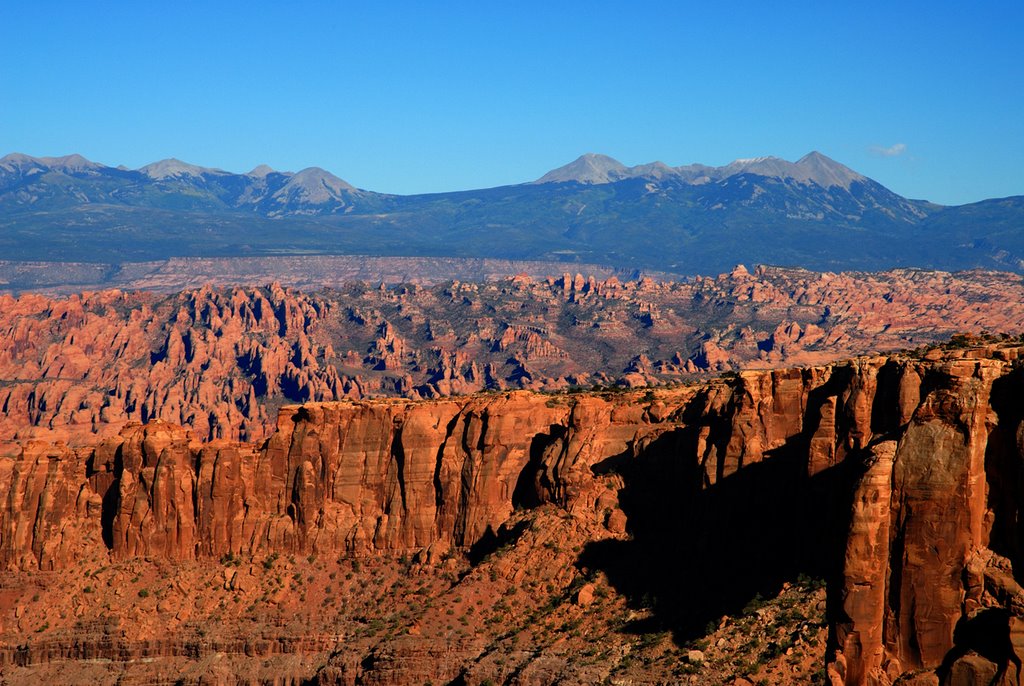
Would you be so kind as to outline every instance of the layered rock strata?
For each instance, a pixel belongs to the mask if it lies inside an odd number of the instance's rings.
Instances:
[[[88,557],[122,564],[142,560],[200,564],[273,555],[349,560],[403,555],[429,566],[463,553],[472,561],[516,539],[518,522],[546,522],[580,550],[560,550],[580,569],[599,570],[623,596],[650,596],[655,615],[684,643],[704,624],[806,572],[828,580],[829,676],[835,684],[891,684],[908,674],[932,683],[1017,683],[1024,652],[1024,592],[1019,584],[1024,537],[1017,518],[1022,505],[1024,382],[1017,346],[931,351],[922,357],[869,357],[821,367],[740,373],[734,378],[656,392],[552,395],[512,392],[433,401],[388,400],[309,403],[281,408],[274,434],[262,445],[219,440],[204,443],[180,427],[161,422],[123,427],[119,435],[82,449],[26,441],[0,458],[0,565],[9,575],[66,570]],[[335,660],[320,673],[323,683],[415,683],[433,661],[400,657],[431,653],[437,636],[419,625],[408,637],[380,648],[375,660]],[[48,659],[38,639],[15,651],[9,632],[3,660],[28,664]],[[441,678],[458,678],[457,660],[479,661],[486,648],[469,640]],[[556,566],[545,573],[568,584],[575,573]],[[18,626],[17,608],[3,606],[5,626]],[[541,556],[538,567],[563,558]],[[65,657],[86,657],[64,648]]]

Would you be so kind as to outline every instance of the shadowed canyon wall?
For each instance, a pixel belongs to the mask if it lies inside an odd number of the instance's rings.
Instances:
[[[830,677],[836,685],[890,684],[906,673],[949,684],[981,683],[982,677],[1016,685],[1024,652],[1024,592],[1018,584],[1024,540],[1021,524],[1024,379],[1015,346],[929,352],[922,357],[871,357],[820,367],[739,373],[735,378],[655,392],[545,395],[522,391],[431,401],[394,400],[309,403],[281,408],[275,431],[262,446],[225,440],[199,441],[185,429],[162,422],[129,426],[87,449],[29,440],[0,458],[0,567],[10,570],[60,570],[99,548],[113,559],[198,560],[267,553],[356,557],[408,554],[434,564],[451,551],[478,551],[515,534],[509,523],[524,512],[552,506],[590,533],[575,564],[604,571],[619,593],[648,597],[658,617],[684,642],[705,624],[802,574],[824,577],[829,584]]]

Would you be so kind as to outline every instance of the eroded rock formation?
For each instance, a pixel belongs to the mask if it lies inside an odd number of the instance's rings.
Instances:
[[[428,679],[554,683],[581,665],[572,657],[592,642],[621,640],[600,618],[595,582],[631,602],[643,598],[654,618],[684,644],[763,593],[777,593],[803,573],[828,580],[829,675],[835,685],[888,685],[910,674],[921,683],[1017,683],[1024,652],[1024,591],[1021,587],[1024,376],[1018,346],[993,345],[914,356],[867,357],[820,367],[740,373],[734,378],[652,392],[548,395],[519,391],[431,401],[386,400],[309,403],[281,408],[274,434],[262,445],[225,440],[201,441],[187,430],[167,423],[132,424],[94,446],[74,449],[29,440],[0,456],[0,566],[23,585],[27,574],[85,568],[94,579],[126,565],[191,565],[190,569],[226,568],[216,584],[254,603],[287,603],[287,596],[257,595],[278,555],[329,561],[323,575],[355,560],[406,559],[426,570],[468,561],[448,616],[470,617],[496,604],[485,585],[541,582],[562,595],[566,627],[583,618],[606,633],[564,637],[563,649],[511,645],[490,618],[457,641],[439,613],[405,610],[403,630],[370,645],[308,636],[321,683],[422,683]],[[69,616],[25,615],[27,589],[0,595],[5,664],[40,669],[57,653],[70,660],[90,655],[63,642],[94,611],[75,602],[89,576],[68,592]],[[208,593],[183,577],[162,595],[151,617],[140,608],[125,625],[121,655],[141,655],[137,643],[152,635],[155,655],[178,659],[187,649],[167,638],[201,617],[221,617],[226,605],[186,612],[168,598]],[[523,600],[532,626],[548,611]],[[694,666],[705,684],[716,676]],[[595,682],[610,675],[595,666]]]
[[[687,282],[625,281],[571,275],[537,281],[525,276],[485,283],[452,282],[433,287],[356,285],[306,294],[273,285],[259,288],[200,288],[171,295],[103,291],[53,299],[33,294],[0,297],[0,440],[37,438],[82,446],[115,434],[128,423],[161,420],[190,428],[198,438],[258,441],[270,435],[280,404],[392,396],[432,398],[504,389],[556,390],[617,384],[632,387],[681,382],[734,370],[824,363],[869,352],[914,348],[942,341],[959,332],[1019,335],[1024,328],[1024,289],[1017,274],[897,271],[880,274],[827,274],[760,267]]]

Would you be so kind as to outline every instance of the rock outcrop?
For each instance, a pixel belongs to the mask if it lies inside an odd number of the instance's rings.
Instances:
[[[1019,335],[1024,329],[1024,292],[1018,275],[897,271],[880,274],[828,274],[760,267],[687,282],[625,281],[568,274],[544,280],[516,278],[484,283],[453,282],[431,287],[354,285],[307,294],[278,286],[216,289],[208,286],[171,295],[101,291],[55,299],[31,294],[0,297],[0,440],[62,440],[77,447],[116,435],[127,423],[160,420],[190,428],[200,440],[262,441],[273,430],[279,405],[377,397],[437,398],[489,390],[522,389],[552,391],[613,385],[636,387],[683,382],[736,370],[825,363],[865,353],[913,348],[944,341],[957,332]]]
[[[11,580],[107,562],[99,569],[176,564],[223,571],[214,585],[244,595],[257,607],[272,596],[258,593],[279,558],[339,561],[322,574],[359,560],[397,559],[441,571],[465,555],[467,583],[525,583],[536,574],[567,601],[566,623],[606,608],[593,578],[627,599],[646,598],[654,617],[682,643],[696,638],[695,629],[737,610],[761,592],[776,593],[803,573],[828,581],[829,673],[835,685],[890,685],[906,674],[936,682],[1016,684],[1024,654],[1024,590],[1019,586],[1024,540],[1018,518],[1024,496],[1024,375],[1018,346],[994,345],[913,356],[867,357],[815,368],[740,372],[736,377],[659,391],[551,395],[517,391],[429,401],[393,400],[312,402],[280,408],[274,433],[263,444],[198,439],[186,429],[160,421],[125,425],[117,435],[78,449],[27,440],[0,455],[0,565]],[[494,656],[507,649],[484,622],[473,640],[446,643],[440,617],[427,614],[360,656],[343,648],[322,657],[321,683],[399,683],[512,674]],[[72,621],[54,616],[28,640],[19,592],[0,597],[5,664],[45,665],[54,649],[67,660],[88,657],[69,648],[44,648],[41,641]],[[565,652],[514,668],[552,684],[569,664]],[[450,607],[456,617],[487,611],[495,596],[468,606],[462,591]],[[190,617],[161,597],[168,618],[146,624],[152,632]],[[180,654],[172,642],[156,651],[169,659]],[[512,547],[520,562],[507,563],[498,552]]]

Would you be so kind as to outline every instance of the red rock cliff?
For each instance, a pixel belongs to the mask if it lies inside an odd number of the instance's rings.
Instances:
[[[1019,524],[1024,397],[1017,347],[932,352],[924,359],[876,357],[816,368],[740,373],[736,378],[651,394],[547,395],[518,392],[436,401],[362,401],[286,406],[279,414],[276,432],[261,446],[227,441],[201,442],[176,425],[128,425],[118,436],[77,452],[32,441],[0,459],[0,567],[56,571],[99,548],[117,561],[139,558],[183,560],[264,553],[366,557],[394,551],[436,561],[450,548],[466,550],[502,532],[517,511],[549,503],[598,536],[581,554],[588,566],[605,567],[612,582],[630,594],[639,588],[662,598],[669,621],[716,618],[728,601],[805,570],[828,576],[833,653],[829,670],[835,684],[891,684],[902,674],[940,668],[948,683],[968,683],[964,674],[998,672],[1003,683],[1015,683],[1023,653],[1024,597],[1013,571],[1024,549]],[[650,562],[645,570],[627,566],[635,560]],[[986,641],[1012,647],[985,651]]]

